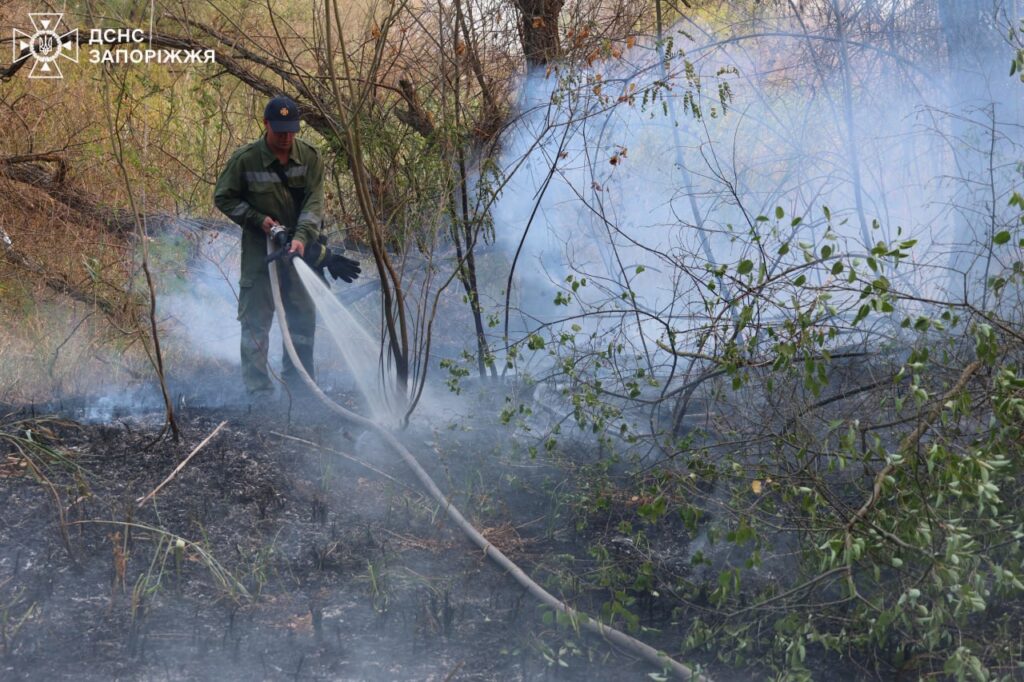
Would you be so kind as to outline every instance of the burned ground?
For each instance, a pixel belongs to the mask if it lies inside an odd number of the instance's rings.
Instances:
[[[386,680],[633,679],[646,677],[649,669],[552,620],[529,596],[446,523],[444,512],[423,494],[398,460],[380,454],[366,435],[352,434],[328,414],[304,409],[301,427],[283,411],[224,406],[181,409],[182,442],[159,437],[163,421],[159,409],[87,422],[95,401],[40,409],[22,405],[3,409],[4,449],[0,469],[0,677],[7,679],[352,679]],[[462,491],[456,500],[489,538],[557,594],[563,590],[559,567],[586,558],[571,515],[548,494],[560,478],[556,471],[529,459],[512,467],[480,449],[478,436],[439,424],[405,434],[443,488]],[[136,504],[223,420],[227,424],[163,490],[139,510]],[[644,637],[671,650],[673,638],[650,633]],[[648,611],[649,621],[665,623],[670,614]],[[369,465],[364,466],[331,451],[342,451]]]
[[[421,490],[411,473],[374,435],[344,424],[317,403],[271,403],[244,408],[228,377],[208,371],[204,385],[173,386],[183,439],[164,437],[159,394],[151,386],[39,407],[3,406],[0,418],[0,679],[256,679],[407,680],[662,679],[659,673],[544,609],[447,522],[446,512]],[[716,681],[760,679],[783,670],[771,645],[745,634],[748,629],[779,642],[781,629],[820,610],[844,628],[851,617],[842,578],[877,595],[915,574],[898,556],[876,575],[806,561],[808,537],[829,532],[830,516],[817,523],[803,508],[800,485],[816,485],[847,507],[858,503],[876,474],[859,466],[822,469],[817,479],[805,475],[799,453],[761,451],[769,441],[753,439],[749,451],[736,446],[747,421],[759,422],[751,391],[734,393],[737,404],[702,405],[704,430],[686,435],[686,448],[663,458],[618,451],[612,440],[566,424],[552,437],[565,409],[554,392],[520,392],[518,409],[503,401],[510,384],[481,386],[466,381],[461,396],[431,393],[400,438],[460,510],[497,546],[553,595],[691,664],[703,663]],[[831,650],[807,637],[800,667],[813,679],[890,679],[907,674],[891,638],[874,648]],[[1011,595],[981,616],[967,616],[962,631],[999,642],[1020,623],[1020,602]],[[975,415],[942,425],[953,437],[979,442],[987,426]],[[209,442],[149,503],[137,505],[208,436]],[[822,399],[794,392],[786,398],[796,412],[805,398],[839,410],[832,386]],[[814,432],[811,418],[832,421],[838,414],[817,411],[799,423]],[[334,398],[357,409],[353,395],[334,392]],[[783,432],[792,420],[779,416]]]

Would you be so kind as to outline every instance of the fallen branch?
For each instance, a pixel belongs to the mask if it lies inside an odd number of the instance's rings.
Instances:
[[[66,177],[68,169],[68,164],[66,158],[59,153],[38,153],[36,154],[29,154],[8,156],[0,159],[0,164],[10,166],[23,163],[31,163],[39,161],[49,162],[57,164],[57,170],[50,180],[51,184],[62,185]]]
[[[182,470],[195,455],[214,438],[217,434],[228,422],[223,420],[200,444],[196,446],[188,456],[151,492],[147,495],[137,499],[137,507],[140,508],[151,499]]]
[[[123,209],[106,206],[90,197],[89,194],[66,180],[70,165],[64,157],[56,153],[42,154],[14,156],[0,159],[0,175],[20,183],[32,186],[44,192],[56,201],[79,213],[78,220],[86,219],[104,226],[110,232],[117,235],[123,235],[130,231],[134,224],[131,214]],[[58,166],[55,171],[48,170],[42,163],[53,163]]]
[[[903,453],[916,446],[929,427],[940,415],[946,403],[957,396],[964,389],[971,378],[982,366],[982,361],[976,360],[965,367],[955,385],[941,397],[916,428],[901,441],[898,448],[898,452]],[[865,518],[868,513],[881,497],[882,488],[885,480],[896,467],[896,463],[890,462],[879,471],[874,480],[871,493],[857,512],[851,517],[846,526],[847,541],[854,525]]]

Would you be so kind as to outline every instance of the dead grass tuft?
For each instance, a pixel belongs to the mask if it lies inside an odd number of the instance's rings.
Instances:
[[[525,548],[526,542],[518,532],[515,526],[508,522],[506,522],[497,526],[481,528],[481,533],[485,539],[506,555],[512,555],[520,552]]]

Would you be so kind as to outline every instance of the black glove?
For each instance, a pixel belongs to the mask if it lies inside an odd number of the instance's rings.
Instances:
[[[359,277],[361,270],[359,262],[355,260],[343,256],[339,253],[330,255],[327,260],[327,266],[328,270],[335,279],[340,279],[349,284]]]
[[[320,277],[324,278],[324,268],[328,270],[334,279],[342,279],[345,283],[350,283],[357,279],[361,271],[358,261],[341,256],[342,249],[338,246],[334,250],[318,242],[314,242],[305,247],[304,259],[310,267],[316,271]]]

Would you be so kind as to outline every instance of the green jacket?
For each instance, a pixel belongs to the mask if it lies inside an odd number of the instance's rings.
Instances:
[[[262,137],[256,141],[241,147],[231,156],[219,178],[214,193],[214,202],[218,209],[243,228],[242,242],[241,285],[248,286],[265,272],[266,241],[261,225],[268,215],[287,227],[292,237],[308,245],[320,234],[323,218],[323,163],[317,150],[306,142],[295,138],[288,162],[283,169],[290,188],[304,190],[305,200],[297,216],[291,193],[284,185],[275,169],[281,166]]]

